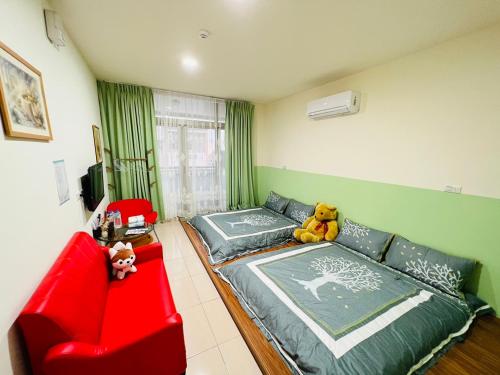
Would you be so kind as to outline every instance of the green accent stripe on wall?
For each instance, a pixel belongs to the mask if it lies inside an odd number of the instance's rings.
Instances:
[[[467,286],[468,290],[476,293],[498,311],[500,307],[500,199],[471,196],[410,187],[295,171],[262,166],[256,166],[255,171],[258,198],[260,203],[264,202],[270,190],[307,203],[322,201],[334,204],[338,207],[341,221],[346,217],[375,228],[399,234],[412,241],[438,249],[450,254],[476,259],[481,263],[477,273]]]

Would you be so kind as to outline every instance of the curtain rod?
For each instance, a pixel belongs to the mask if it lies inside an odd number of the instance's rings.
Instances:
[[[230,98],[224,98],[212,96],[197,94],[187,92],[172,90],[162,89],[164,88],[151,87],[139,84],[135,84],[120,82],[115,82],[109,81],[102,79],[104,80],[99,80],[101,81],[109,83],[115,83],[128,85],[137,86],[148,87],[154,90],[162,91],[167,92],[183,94],[196,96],[200,96],[212,99],[225,101],[226,100],[231,100],[235,101],[253,103],[249,101],[240,99]]]
[[[226,98],[224,98],[212,96],[197,94],[182,91],[170,90],[159,88],[152,87],[153,90],[155,90],[172,93],[176,93],[188,95],[197,96],[213,99],[218,100],[222,100],[224,101],[228,99]],[[232,99],[231,99],[229,100],[234,100]]]
[[[224,101],[228,100],[240,102],[245,103],[249,103],[254,105],[256,104],[252,102],[247,100],[231,98],[224,98],[212,96],[197,94],[192,94],[194,93],[180,91],[163,89],[159,88],[151,87],[152,90],[156,90],[161,91],[175,93],[183,94],[187,95],[198,96],[212,99]]]

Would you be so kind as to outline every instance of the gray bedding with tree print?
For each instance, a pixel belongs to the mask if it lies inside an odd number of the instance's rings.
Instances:
[[[217,264],[245,254],[280,245],[293,240],[293,230],[298,227],[299,223],[283,215],[264,207],[195,216],[189,222],[199,233],[203,240],[209,256],[208,258],[211,264]]]
[[[477,312],[490,312],[489,306],[482,303],[473,306],[460,299],[442,292],[398,271],[379,263],[340,244],[322,243],[303,245],[245,258],[216,270],[220,277],[230,284],[243,307],[288,363],[295,374],[393,374],[422,373],[445,351],[456,341],[462,338]]]

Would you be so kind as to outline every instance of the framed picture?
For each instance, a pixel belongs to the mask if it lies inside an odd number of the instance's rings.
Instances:
[[[2,43],[0,41],[0,110],[6,135],[11,137],[24,138],[48,141],[52,139],[52,133],[46,103],[42,77],[40,72],[25,60]]]
[[[98,163],[102,162],[102,147],[99,128],[95,125],[92,126],[95,151],[96,159],[96,163]]]

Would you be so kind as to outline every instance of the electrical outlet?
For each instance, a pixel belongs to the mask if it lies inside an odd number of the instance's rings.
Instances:
[[[462,192],[462,186],[458,185],[446,185],[444,189],[445,192],[447,192],[459,194]]]

